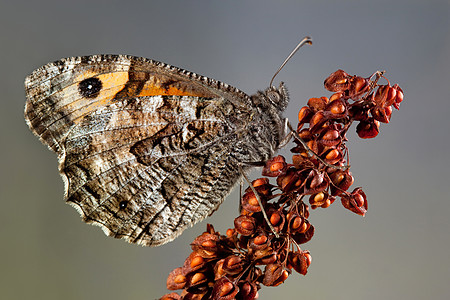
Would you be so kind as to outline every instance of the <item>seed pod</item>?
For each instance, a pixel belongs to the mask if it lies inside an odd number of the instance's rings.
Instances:
[[[193,251],[186,259],[184,262],[183,267],[186,271],[187,273],[190,272],[197,271],[205,267],[207,263],[207,259],[201,256],[201,254],[196,251]]]
[[[348,110],[348,116],[357,121],[364,121],[368,119],[369,117],[369,110],[364,107],[360,105],[353,105],[355,106],[351,106]]]
[[[262,284],[266,286],[277,286],[281,284],[287,279],[289,275],[289,271],[283,268],[281,264],[270,264],[265,267],[264,273],[264,277],[262,281]]]
[[[359,215],[364,216],[367,211],[368,208],[368,204],[366,196],[361,187],[354,189],[352,193],[349,195],[341,195],[341,201],[343,206],[353,212]]]
[[[403,90],[397,85],[399,84],[396,84],[392,87],[397,91],[395,101],[393,104],[393,105],[398,111],[401,102],[403,101]]]
[[[211,295],[211,299],[218,300],[230,300],[235,299],[235,297],[239,291],[239,289],[237,285],[224,276],[215,282]]]
[[[345,71],[341,70],[337,70],[326,78],[324,82],[324,85],[326,89],[332,92],[337,92],[346,91],[350,87],[350,83],[349,81],[350,77]]]
[[[312,225],[310,225],[308,229],[303,233],[298,233],[292,236],[292,237],[299,245],[307,242],[312,239],[312,238],[314,234],[314,226]]]
[[[325,116],[329,119],[341,119],[346,117],[347,115],[347,107],[345,103],[342,99],[338,99],[329,103],[325,109],[326,113]]]
[[[288,261],[290,265],[291,266],[299,273],[303,275],[306,275],[308,267],[310,266],[311,262],[311,257],[309,253],[309,251],[305,251],[299,250],[296,252],[290,252],[288,256]]]
[[[253,250],[260,250],[268,248],[271,244],[270,240],[266,232],[260,232],[257,236],[249,240],[248,245],[249,248]]]
[[[308,195],[315,194],[324,190],[328,187],[328,177],[325,177],[324,173],[320,172],[320,174],[317,170],[313,169],[314,170],[311,170],[306,180],[304,194]]]
[[[332,147],[337,145],[341,143],[342,142],[339,131],[335,129],[330,128],[325,130],[324,130],[320,137],[318,141],[323,145],[328,147]]]
[[[305,106],[301,108],[298,115],[299,123],[300,124],[309,123],[310,119],[313,114],[313,110],[309,107],[307,106]]]
[[[183,289],[185,286],[187,281],[186,274],[186,270],[181,267],[177,267],[179,268],[174,269],[169,275],[166,282],[167,289],[172,290]]]
[[[276,232],[281,232],[284,226],[286,218],[285,214],[281,211],[280,210],[276,210],[272,208],[268,212],[269,220]]]
[[[256,219],[251,216],[242,215],[236,218],[235,218],[234,222],[235,228],[237,232],[243,235],[249,236],[253,234],[255,232],[256,228]]]
[[[323,111],[329,102],[329,99],[326,97],[322,97],[318,98],[310,98],[308,101],[308,106],[315,112],[319,111]]]
[[[255,282],[241,281],[238,283],[239,289],[239,297],[238,299],[246,300],[250,300],[257,299],[258,297],[258,287]]]
[[[204,233],[196,238],[191,244],[191,248],[197,253],[204,258],[211,258],[216,256],[218,251],[217,242],[219,241],[219,237],[215,234],[207,233],[209,232],[204,232]]]
[[[353,76],[350,80],[350,85],[348,93],[350,98],[356,101],[360,99],[362,95],[368,91],[370,87],[370,82],[368,78],[364,78],[359,76]]]
[[[252,213],[259,212],[261,211],[261,207],[258,202],[258,200],[253,192],[254,191],[249,191],[245,192],[241,199],[241,205],[243,209],[247,211]],[[259,194],[261,201],[263,201],[263,196],[262,198]]]
[[[310,131],[313,133],[317,133],[327,121],[328,119],[325,115],[324,111],[318,111],[311,117],[310,124]]]
[[[328,193],[320,192],[319,193],[311,195],[309,199],[309,203],[310,203],[312,209],[314,209],[318,207],[320,207],[325,203],[328,198]]]
[[[196,293],[201,292],[207,289],[208,285],[208,277],[205,273],[201,272],[199,272],[190,273],[185,277],[187,278],[186,285],[187,290],[192,293]]]
[[[223,268],[224,272],[230,275],[234,275],[238,274],[243,271],[244,262],[240,256],[236,255],[231,255],[227,257],[224,260],[222,268]]]
[[[380,127],[379,121],[376,120],[372,118],[369,118],[365,121],[361,121],[357,126],[356,131],[359,137],[365,139],[369,138],[373,138],[377,136],[379,132],[379,125]]]
[[[268,160],[265,165],[262,171],[262,175],[265,176],[272,177],[276,177],[285,172],[286,168],[287,168],[287,164],[284,157],[280,155],[278,155]]]

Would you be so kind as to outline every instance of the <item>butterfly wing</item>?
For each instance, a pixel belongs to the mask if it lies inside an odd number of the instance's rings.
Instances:
[[[95,56],[67,58],[44,66],[32,73],[25,81],[27,97],[25,117],[30,129],[52,150],[58,154],[60,172],[65,183],[65,199],[80,212],[84,221],[101,226],[106,234],[135,243],[150,246],[160,245],[173,240],[187,227],[203,219],[215,210],[240,176],[237,167],[238,162],[232,150],[251,113],[251,99],[244,93],[223,83],[162,63],[136,57],[117,55],[99,55]]]

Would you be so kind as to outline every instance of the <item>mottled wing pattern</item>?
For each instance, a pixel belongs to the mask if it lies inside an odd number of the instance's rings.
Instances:
[[[46,65],[32,73],[25,81],[27,97],[25,117],[30,128],[49,148],[58,154],[60,171],[65,183],[66,200],[78,210],[86,222],[100,225],[106,234],[135,243],[151,246],[163,244],[174,239],[187,227],[205,218],[215,210],[240,176],[237,169],[238,161],[230,153],[250,117],[251,109],[251,100],[246,94],[230,86],[208,78],[158,62],[141,58],[118,55],[99,55],[95,56],[68,58]]]

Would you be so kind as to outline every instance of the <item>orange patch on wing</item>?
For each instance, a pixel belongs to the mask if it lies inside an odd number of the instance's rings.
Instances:
[[[166,87],[159,86],[152,82],[146,82],[146,83],[141,91],[138,96],[157,96],[161,95],[168,96],[182,96],[205,97],[211,97],[211,95],[200,91],[180,89],[176,87],[169,85]]]
[[[108,73],[95,76],[102,81],[102,90],[112,89],[115,90],[120,90],[127,82],[129,78],[129,76],[128,72],[115,72],[111,73]]]
[[[83,116],[110,104],[116,93],[123,89],[128,80],[128,72],[115,72],[102,74],[98,75],[93,72],[87,72],[77,77],[75,81],[76,83],[60,91],[64,95],[69,95],[61,98],[68,102],[64,107],[63,110],[71,114],[74,123],[79,123],[82,119]],[[80,98],[78,91],[78,83],[85,79],[90,78],[91,77],[95,77],[101,80],[102,84],[102,88],[99,93],[98,96],[93,99]]]

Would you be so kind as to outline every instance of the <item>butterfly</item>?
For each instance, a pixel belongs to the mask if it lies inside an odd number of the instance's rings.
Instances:
[[[286,134],[286,120],[282,115],[290,99],[283,83],[276,87],[272,86],[251,96],[227,84],[167,64],[144,58],[122,55],[94,55],[61,59],[33,71],[25,80],[26,97],[25,116],[26,122],[33,133],[58,156],[59,168],[65,187],[65,200],[78,210],[85,222],[100,226],[107,235],[146,246],[158,246],[173,240],[187,228],[209,216],[216,210],[233,187],[252,166],[252,162],[264,162],[273,156]]]

